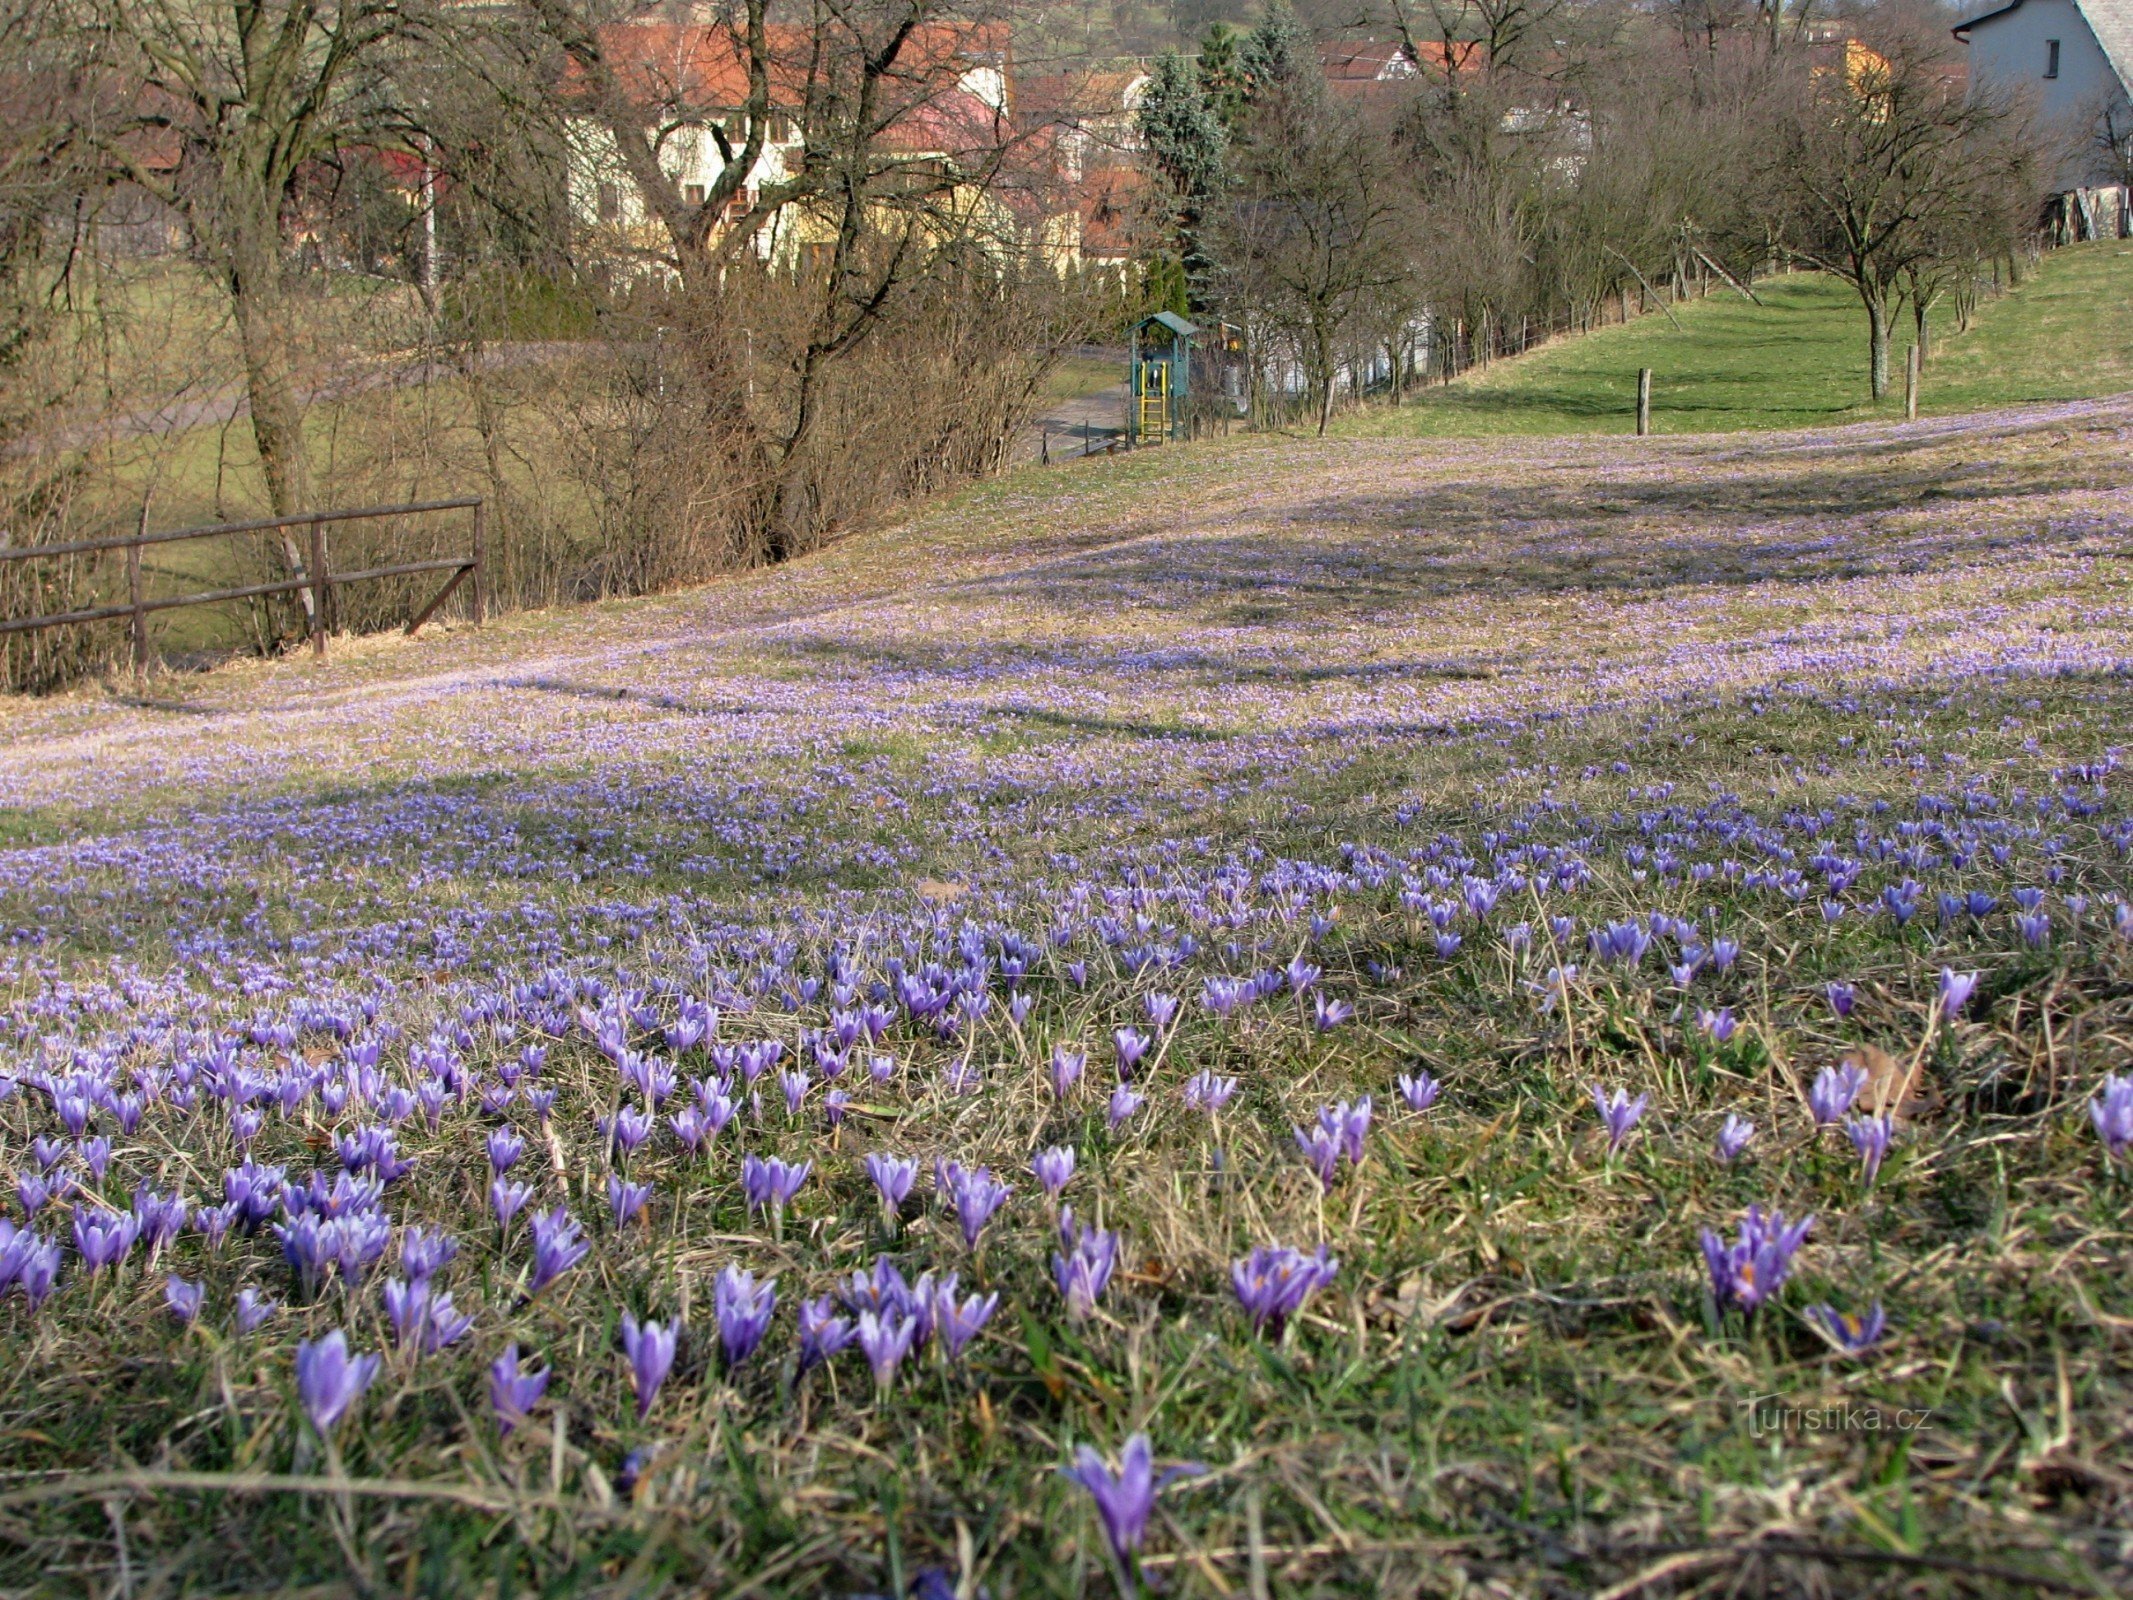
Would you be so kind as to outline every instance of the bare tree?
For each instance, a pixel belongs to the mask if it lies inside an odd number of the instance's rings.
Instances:
[[[823,420],[827,376],[862,346],[951,244],[991,234],[987,243],[1009,251],[993,190],[1017,145],[1004,111],[967,87],[976,54],[1005,52],[1005,29],[988,16],[937,16],[926,0],[817,0],[805,23],[773,24],[763,0],[744,0],[709,24],[624,21],[567,0],[532,0],[543,27],[568,60],[559,110],[594,122],[662,236],[664,258],[684,292],[665,314],[687,316],[709,335],[690,342],[697,359],[728,370],[708,374],[701,393],[719,412],[705,423],[742,453],[744,475],[761,487],[753,515],[772,561],[793,553],[814,518],[802,464]],[[776,412],[748,403],[750,379],[731,370],[737,356],[720,309],[742,278],[770,266],[806,289],[803,333],[782,346],[787,366]],[[680,143],[707,136],[717,151],[716,176],[693,191],[681,177]],[[771,161],[773,129],[792,130]]]
[[[1840,278],[1857,292],[1868,318],[1871,392],[1878,400],[1888,389],[1890,328],[1908,289],[1947,256],[1966,225],[1996,193],[2020,195],[2026,181],[2020,141],[1997,137],[2012,114],[2000,101],[1970,90],[1934,45],[1916,37],[1888,40],[1879,51],[1846,51],[1840,61],[1813,64],[1800,74],[1796,110],[1786,119],[1777,148],[1786,247],[1795,258]]]
[[[1302,369],[1307,397],[1321,435],[1329,425],[1344,353],[1362,335],[1377,336],[1372,316],[1411,279],[1413,254],[1404,186],[1396,180],[1389,139],[1353,108],[1330,100],[1314,74],[1264,88],[1247,111],[1234,152],[1235,184],[1220,232],[1219,275],[1224,301],[1291,349]]]
[[[228,296],[241,346],[253,436],[273,509],[284,516],[307,508],[310,494],[303,428],[305,397],[290,355],[299,313],[291,297],[287,221],[306,167],[346,146],[371,143],[388,99],[393,51],[426,31],[420,14],[396,0],[91,0],[106,48],[99,66],[109,84],[121,86],[90,130],[107,162],[185,221],[195,251]]]

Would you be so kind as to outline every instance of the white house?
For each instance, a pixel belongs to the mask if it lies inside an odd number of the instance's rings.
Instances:
[[[2045,125],[2068,146],[2054,185],[2064,192],[2125,182],[2125,156],[2113,159],[2112,145],[2124,152],[2133,138],[2133,0],[2011,0],[1956,26],[1954,36],[1968,46],[1972,83],[2027,94]]]

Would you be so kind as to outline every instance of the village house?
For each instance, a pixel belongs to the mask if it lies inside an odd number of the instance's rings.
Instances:
[[[2127,182],[2133,178],[2133,0],[2011,0],[1957,25],[1954,36],[1968,46],[1972,82],[2025,98],[2037,111],[2041,133],[2050,142],[2045,158],[2060,198],[2055,207],[2055,226],[2073,237],[2121,237],[2128,231]]]
[[[748,59],[732,31],[714,24],[646,18],[608,25],[599,33],[602,53],[629,103],[641,109],[663,171],[687,204],[701,205],[738,153],[740,114],[748,98]],[[1005,28],[940,24],[918,28],[900,56],[877,149],[883,160],[909,169],[949,175],[997,167],[1012,115],[1012,59]],[[656,259],[667,247],[657,215],[629,172],[608,126],[590,112],[570,119],[568,187],[571,212],[577,227],[622,251]],[[747,215],[764,193],[797,176],[806,150],[801,116],[810,96],[812,61],[803,29],[772,27],[769,76],[772,111],[760,153],[727,206],[729,220]],[[813,243],[819,230],[804,206],[783,211],[750,242],[762,259],[791,260]],[[984,213],[1000,229],[1012,233],[1019,224],[974,185],[954,203]]]

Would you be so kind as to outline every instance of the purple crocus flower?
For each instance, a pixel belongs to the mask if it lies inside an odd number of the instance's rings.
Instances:
[[[55,1185],[44,1176],[25,1172],[18,1175],[17,1182],[18,1197],[26,1216],[32,1217],[53,1198]],[[63,1193],[64,1183],[59,1186]]]
[[[652,1185],[625,1179],[618,1173],[609,1173],[607,1189],[614,1225],[618,1230],[642,1213],[652,1193]]]
[[[983,1296],[973,1295],[958,1304],[951,1287],[945,1293],[937,1294],[933,1299],[934,1328],[946,1359],[951,1363],[959,1361],[965,1348],[990,1319],[998,1304],[998,1293]]]
[[[640,1325],[633,1313],[624,1311],[621,1321],[621,1339],[630,1364],[639,1421],[646,1417],[675,1360],[680,1325],[671,1327],[649,1320]]]
[[[1115,1269],[1119,1242],[1118,1233],[1079,1224],[1068,1207],[1061,1212],[1059,1230],[1062,1249],[1051,1258],[1055,1284],[1066,1305],[1068,1320],[1078,1322],[1090,1315],[1106,1289]]]
[[[1938,999],[1939,1015],[1952,1022],[1959,1019],[1975,992],[1980,976],[1977,972],[1958,974],[1945,967],[1940,972]]]
[[[165,1303],[173,1316],[180,1324],[191,1324],[198,1316],[204,1300],[204,1284],[189,1281],[171,1275],[165,1285]]]
[[[981,1231],[1012,1193],[1011,1187],[1001,1182],[986,1168],[964,1169],[957,1167],[952,1180],[950,1198],[967,1246],[975,1250]]]
[[[751,1272],[730,1265],[722,1270],[715,1284],[716,1313],[727,1370],[732,1372],[748,1359],[762,1342],[773,1316],[777,1299],[775,1277],[758,1282]]]
[[[1153,1466],[1151,1445],[1146,1433],[1136,1433],[1127,1440],[1115,1474],[1092,1447],[1081,1446],[1071,1467],[1062,1468],[1062,1474],[1086,1489],[1094,1502],[1109,1546],[1122,1568],[1128,1566],[1141,1545],[1157,1493],[1171,1482],[1203,1471],[1197,1464],[1180,1464],[1157,1474]]]
[[[625,1106],[621,1108],[610,1118],[599,1118],[599,1125],[615,1153],[626,1158],[649,1139],[656,1126],[651,1112]]]
[[[1729,1165],[1737,1160],[1755,1134],[1755,1123],[1736,1114],[1729,1113],[1717,1137],[1717,1155],[1720,1162]]]
[[[1843,1019],[1851,1016],[1855,1001],[1855,988],[1850,982],[1832,981],[1826,987],[1826,995],[1829,1006],[1836,1017]]]
[[[1227,1106],[1237,1090],[1237,1079],[1232,1076],[1218,1076],[1210,1069],[1203,1069],[1188,1080],[1183,1089],[1183,1102],[1187,1108],[1212,1115]]]
[[[1145,1105],[1145,1096],[1135,1091],[1128,1084],[1122,1083],[1115,1087],[1110,1096],[1107,1108],[1107,1127],[1114,1132]]]
[[[1362,1161],[1374,1110],[1372,1097],[1365,1094],[1352,1103],[1344,1101],[1319,1111],[1319,1126],[1334,1137],[1342,1153],[1353,1166]]]
[[[817,1300],[802,1302],[799,1312],[799,1369],[804,1372],[831,1359],[852,1342],[857,1335],[857,1328],[850,1319],[838,1313],[835,1298],[825,1295]]]
[[[910,1351],[917,1331],[916,1319],[890,1308],[878,1316],[870,1310],[858,1314],[856,1337],[867,1359],[879,1391],[885,1392],[892,1386],[898,1365]]]
[[[1068,1050],[1064,1045],[1055,1045],[1051,1057],[1050,1079],[1055,1099],[1065,1100],[1082,1077],[1086,1063],[1086,1052]]]
[[[1893,1120],[1888,1114],[1850,1117],[1845,1121],[1845,1129],[1860,1158],[1865,1182],[1872,1184],[1889,1148],[1893,1135]]]
[[[507,1436],[521,1423],[528,1420],[532,1408],[543,1396],[552,1376],[551,1369],[522,1370],[518,1345],[514,1341],[488,1368],[490,1406],[500,1435]]]
[[[1177,1017],[1179,1009],[1179,1000],[1174,996],[1159,992],[1151,992],[1144,996],[1144,1008],[1151,1025],[1160,1033],[1168,1029]]]
[[[1231,1265],[1232,1290],[1258,1330],[1279,1337],[1288,1321],[1315,1292],[1331,1283],[1338,1270],[1339,1261],[1330,1257],[1323,1243],[1310,1256],[1289,1246],[1260,1246],[1246,1258]]]
[[[1327,1032],[1353,1018],[1356,1010],[1350,1002],[1330,999],[1322,992],[1313,992],[1313,1025],[1317,1031]]]
[[[668,1123],[679,1141],[692,1153],[700,1153],[711,1133],[702,1111],[697,1106],[688,1106],[668,1116]]]
[[[1413,1075],[1401,1074],[1397,1080],[1397,1087],[1409,1109],[1418,1113],[1427,1111],[1435,1104],[1441,1090],[1441,1082],[1425,1070],[1419,1070]]]
[[[144,1181],[136,1188],[132,1211],[140,1225],[140,1236],[149,1249],[152,1262],[164,1245],[183,1228],[190,1208],[182,1198],[162,1195]]]
[[[1323,1191],[1330,1192],[1336,1178],[1341,1151],[1339,1134],[1322,1121],[1307,1129],[1292,1125],[1292,1133],[1298,1147],[1315,1170]]]
[[[846,1281],[839,1293],[847,1307],[855,1313],[870,1310],[880,1314],[893,1309],[907,1316],[915,1313],[916,1305],[911,1289],[889,1255],[877,1255],[872,1271],[855,1271]]]
[[[404,1233],[401,1245],[401,1264],[408,1278],[412,1280],[425,1280],[433,1276],[457,1257],[458,1243],[449,1235],[417,1226],[410,1226]]]
[[[2109,1159],[2124,1160],[2133,1149],[2133,1074],[2123,1077],[2107,1075],[2101,1092],[2089,1102],[2090,1117]]]
[[[790,1165],[778,1157],[759,1158],[751,1154],[744,1157],[742,1165],[742,1184],[747,1206],[751,1213],[768,1208],[778,1218],[804,1184],[811,1171],[812,1160]]]
[[[56,1286],[62,1263],[62,1248],[58,1241],[44,1239],[26,1231],[20,1237],[28,1242],[20,1247],[14,1279],[32,1310],[39,1307]]]
[[[1806,1314],[1810,1322],[1840,1349],[1849,1354],[1860,1354],[1879,1341],[1886,1329],[1886,1320],[1883,1306],[1877,1301],[1865,1315],[1838,1311],[1827,1303],[1809,1307]]]
[[[1740,1224],[1738,1241],[1729,1247],[1715,1231],[1707,1228],[1701,1231],[1701,1245],[1709,1272],[1714,1299],[1720,1308],[1735,1307],[1750,1314],[1778,1292],[1788,1273],[1791,1261],[1815,1221],[1811,1215],[1788,1227],[1781,1212],[1774,1210],[1766,1216],[1759,1207],[1751,1206]]]
[[[192,1225],[197,1233],[212,1246],[220,1244],[239,1218],[236,1207],[228,1205],[214,1206],[199,1204],[194,1207],[191,1218]]]
[[[433,1354],[454,1345],[472,1329],[473,1315],[456,1311],[451,1293],[433,1293],[430,1298],[427,1317],[421,1335],[421,1348],[424,1353]]]
[[[1609,1135],[1609,1155],[1617,1153],[1630,1132],[1642,1117],[1649,1103],[1649,1095],[1640,1095],[1632,1102],[1619,1087],[1610,1094],[1595,1082],[1590,1087],[1592,1097]]]
[[[508,1228],[512,1220],[531,1198],[532,1190],[528,1184],[499,1176],[491,1180],[488,1193],[491,1208],[501,1227]]]
[[[913,1188],[918,1171],[918,1162],[912,1158],[870,1153],[864,1159],[865,1169],[880,1197],[884,1217],[893,1222]]]
[[[1050,1200],[1056,1201],[1074,1173],[1076,1165],[1076,1152],[1071,1145],[1058,1145],[1038,1152],[1031,1158],[1031,1169]]]
[[[1152,1042],[1149,1037],[1132,1028],[1120,1027],[1113,1032],[1118,1075],[1122,1080],[1130,1077],[1145,1056]]]
[[[76,1153],[90,1172],[93,1179],[101,1183],[107,1171],[112,1151],[111,1140],[106,1136],[97,1136],[80,1141],[76,1148]]]
[[[76,1250],[93,1273],[118,1264],[132,1249],[140,1230],[139,1220],[130,1212],[113,1212],[76,1203],[72,1212],[72,1231]]]
[[[1717,1010],[1704,1009],[1699,1014],[1699,1026],[1716,1044],[1723,1045],[1729,1042],[1737,1030],[1737,1022],[1730,1007],[1722,1007]]]
[[[428,1279],[409,1281],[394,1279],[384,1285],[383,1296],[396,1347],[418,1346],[428,1323],[431,1288]]]
[[[1809,1107],[1818,1126],[1834,1125],[1849,1111],[1868,1081],[1866,1071],[1848,1060],[1835,1068],[1825,1068],[1817,1076],[1809,1091]]]
[[[236,1299],[236,1325],[239,1332],[247,1335],[257,1331],[279,1308],[278,1303],[255,1288],[248,1286],[239,1290]]]
[[[337,1328],[318,1340],[300,1342],[294,1359],[299,1403],[319,1434],[328,1435],[374,1380],[382,1359],[376,1354],[351,1356],[345,1334]]]
[[[487,1135],[486,1148],[490,1166],[495,1173],[501,1174],[509,1170],[523,1156],[525,1145],[523,1138],[509,1127],[492,1129]]]
[[[590,1250],[590,1243],[582,1237],[578,1223],[561,1206],[533,1215],[530,1223],[534,1253],[533,1270],[528,1293],[535,1296],[563,1273],[578,1264]]]

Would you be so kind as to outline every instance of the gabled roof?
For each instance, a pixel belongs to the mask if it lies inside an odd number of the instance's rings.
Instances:
[[[2133,94],[2133,0],[2072,0],[2088,24],[2120,82],[2129,94]],[[2024,0],[2010,0],[1956,26],[1953,31],[1956,38],[1968,44],[1971,30],[2018,10]]]

